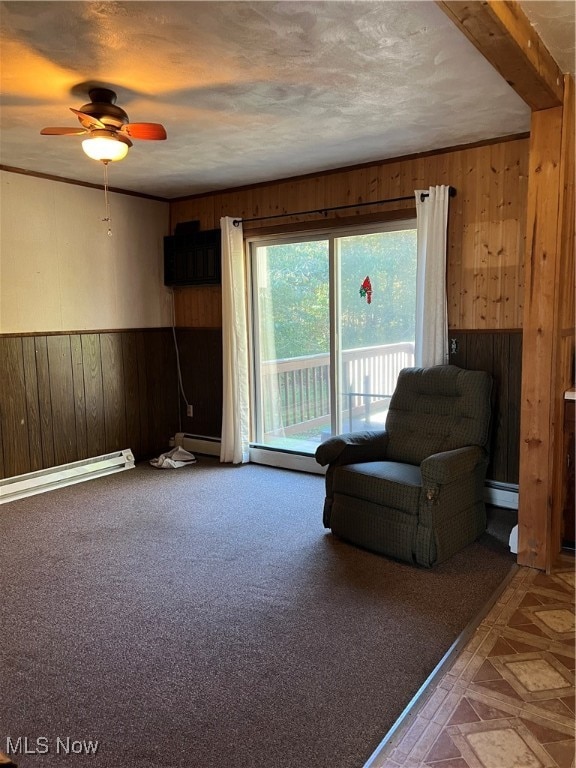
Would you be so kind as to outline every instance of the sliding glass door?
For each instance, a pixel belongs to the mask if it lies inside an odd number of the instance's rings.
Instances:
[[[384,227],[284,238],[253,240],[250,245],[253,319],[253,445],[257,448],[289,454],[312,455],[321,441],[333,434],[383,426],[390,397],[400,368],[413,364],[416,276],[416,243],[415,222],[409,221]]]

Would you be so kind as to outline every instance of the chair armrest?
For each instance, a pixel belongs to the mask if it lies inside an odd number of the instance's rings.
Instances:
[[[434,454],[426,458],[421,464],[421,471],[423,484],[429,483],[443,485],[461,475],[472,472],[476,466],[487,459],[487,455],[483,448],[476,446],[470,446],[449,451]]]
[[[341,465],[366,461],[380,460],[385,458],[388,442],[388,433],[384,430],[377,431],[364,431],[345,434],[329,438],[318,447],[315,454],[316,461],[323,466],[331,464]]]

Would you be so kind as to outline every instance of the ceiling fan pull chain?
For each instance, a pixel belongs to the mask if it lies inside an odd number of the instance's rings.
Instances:
[[[104,166],[104,182],[105,204],[105,217],[101,220],[108,223],[108,229],[107,233],[111,238],[112,234],[111,226],[110,205],[108,191],[108,162],[103,162]]]

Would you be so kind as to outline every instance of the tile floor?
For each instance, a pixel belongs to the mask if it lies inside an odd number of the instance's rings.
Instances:
[[[518,568],[503,592],[457,657],[426,694],[425,701],[409,713],[402,725],[370,765],[374,768],[530,768],[573,768],[575,761],[574,721],[575,715],[575,620],[574,605],[575,575],[573,569],[548,575],[530,568]]]

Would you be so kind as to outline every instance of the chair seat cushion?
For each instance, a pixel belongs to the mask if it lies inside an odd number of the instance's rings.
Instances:
[[[376,461],[347,465],[336,468],[334,474],[334,493],[350,496],[366,500],[385,507],[390,507],[418,516],[422,483],[421,472],[419,466],[397,462],[387,461]]]

